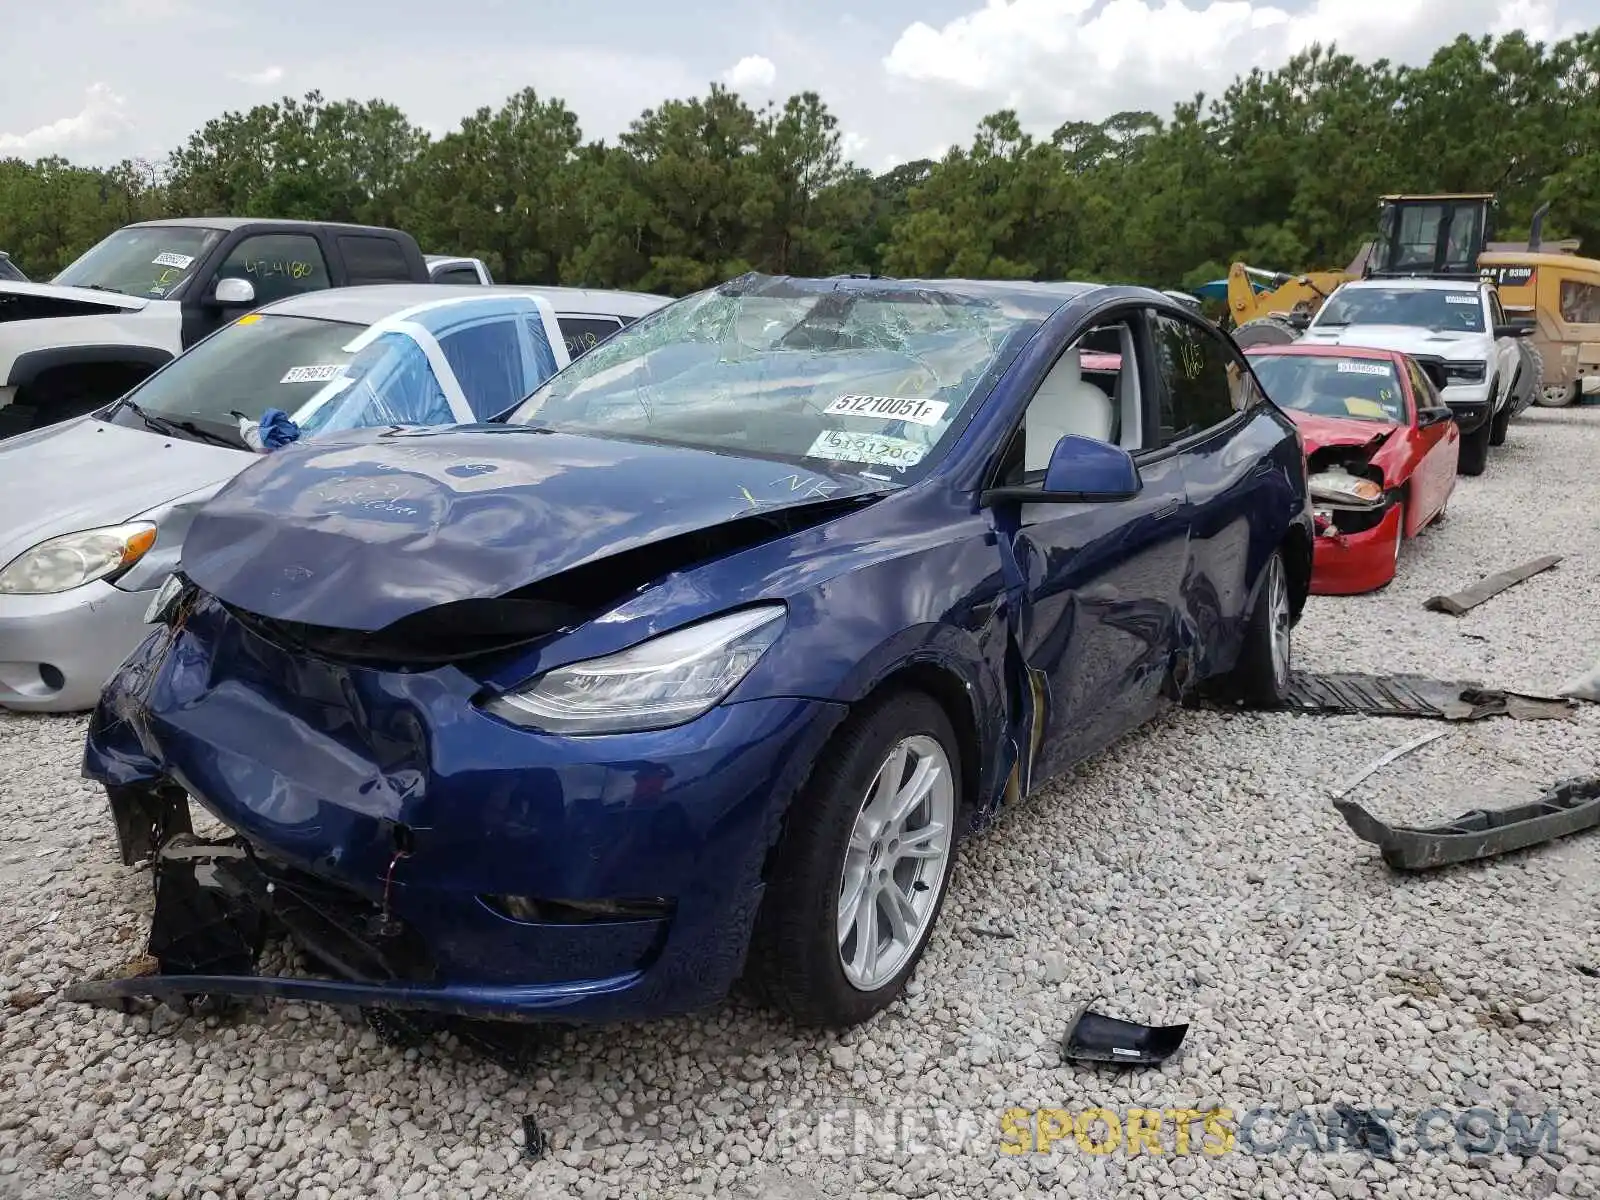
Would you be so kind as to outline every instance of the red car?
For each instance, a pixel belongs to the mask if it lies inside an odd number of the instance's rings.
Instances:
[[[1265,393],[1297,424],[1303,439],[1317,530],[1311,590],[1319,594],[1353,594],[1374,590],[1392,581],[1403,542],[1443,514],[1455,484],[1461,434],[1433,379],[1416,360],[1398,351],[1354,347],[1294,345],[1254,346],[1245,352]]]

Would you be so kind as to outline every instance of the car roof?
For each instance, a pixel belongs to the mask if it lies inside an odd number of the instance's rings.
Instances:
[[[379,230],[389,233],[401,232],[390,227],[327,221],[313,221],[257,217],[236,217],[199,216],[159,219],[132,223],[125,228],[143,228],[178,227],[201,228],[222,231],[231,231],[245,226],[260,225],[313,228],[325,228],[337,231],[369,231]]]
[[[1245,348],[1244,352],[1247,357],[1288,356],[1323,357],[1373,360],[1378,359],[1398,362],[1405,357],[1403,352],[1390,349],[1328,344],[1299,343],[1280,345],[1259,345]]]
[[[1478,291],[1484,284],[1477,278],[1456,279],[1398,276],[1397,277],[1354,280],[1345,283],[1340,287],[1355,290],[1377,289],[1375,288],[1451,291]]]
[[[369,325],[405,308],[447,298],[469,299],[490,296],[534,296],[548,300],[560,316],[586,314],[639,317],[669,302],[666,297],[636,293],[535,286],[489,285],[468,289],[452,284],[381,284],[320,290],[286,298],[262,307],[263,312]]]

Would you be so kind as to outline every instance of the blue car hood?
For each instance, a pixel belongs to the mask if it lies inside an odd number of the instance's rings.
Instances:
[[[772,460],[491,424],[441,429],[372,430],[276,450],[230,481],[194,519],[182,552],[182,571],[198,585],[230,605],[267,618],[373,633],[422,610],[457,601],[495,598],[595,560],[744,517],[881,490],[866,480],[818,473]]]

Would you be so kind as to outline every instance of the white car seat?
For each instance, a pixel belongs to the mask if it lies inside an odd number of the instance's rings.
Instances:
[[[1024,442],[1024,472],[1045,471],[1055,446],[1062,436],[1073,434],[1110,442],[1115,429],[1116,410],[1111,400],[1102,389],[1082,378],[1080,349],[1072,348],[1065,352],[1046,376],[1025,413]]]

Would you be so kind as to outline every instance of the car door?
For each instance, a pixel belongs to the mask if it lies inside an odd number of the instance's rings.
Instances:
[[[1186,562],[1185,492],[1179,461],[1150,443],[1154,420],[1149,343],[1142,312],[1134,308],[1095,317],[1084,336],[1067,345],[1035,392],[1002,457],[995,479],[1005,486],[1038,486],[1052,449],[1064,432],[1095,436],[1128,449],[1139,468],[1142,487],[1133,498],[1102,502],[1019,504],[996,513],[999,534],[1022,584],[1014,635],[1023,669],[1015,683],[1033,714],[1029,779],[1048,778],[1102,747],[1153,714],[1169,679],[1177,620],[1175,608]],[[1115,353],[1115,369],[1084,369],[1084,351]]]
[[[244,236],[227,252],[211,277],[201,286],[192,285],[183,306],[182,343],[185,349],[246,311],[292,296],[332,287],[327,261],[318,238],[310,233],[268,232]],[[215,300],[216,284],[225,279],[243,279],[251,284],[255,299],[242,308],[218,304]]]
[[[1305,472],[1298,441],[1286,434],[1287,421],[1266,402],[1244,356],[1223,333],[1188,312],[1174,308],[1150,312],[1158,390],[1160,447],[1179,461],[1187,495],[1188,559],[1180,610],[1184,622],[1180,669],[1184,674],[1213,675],[1233,666],[1255,598],[1254,589],[1269,556],[1280,546],[1290,520],[1291,472]]]

